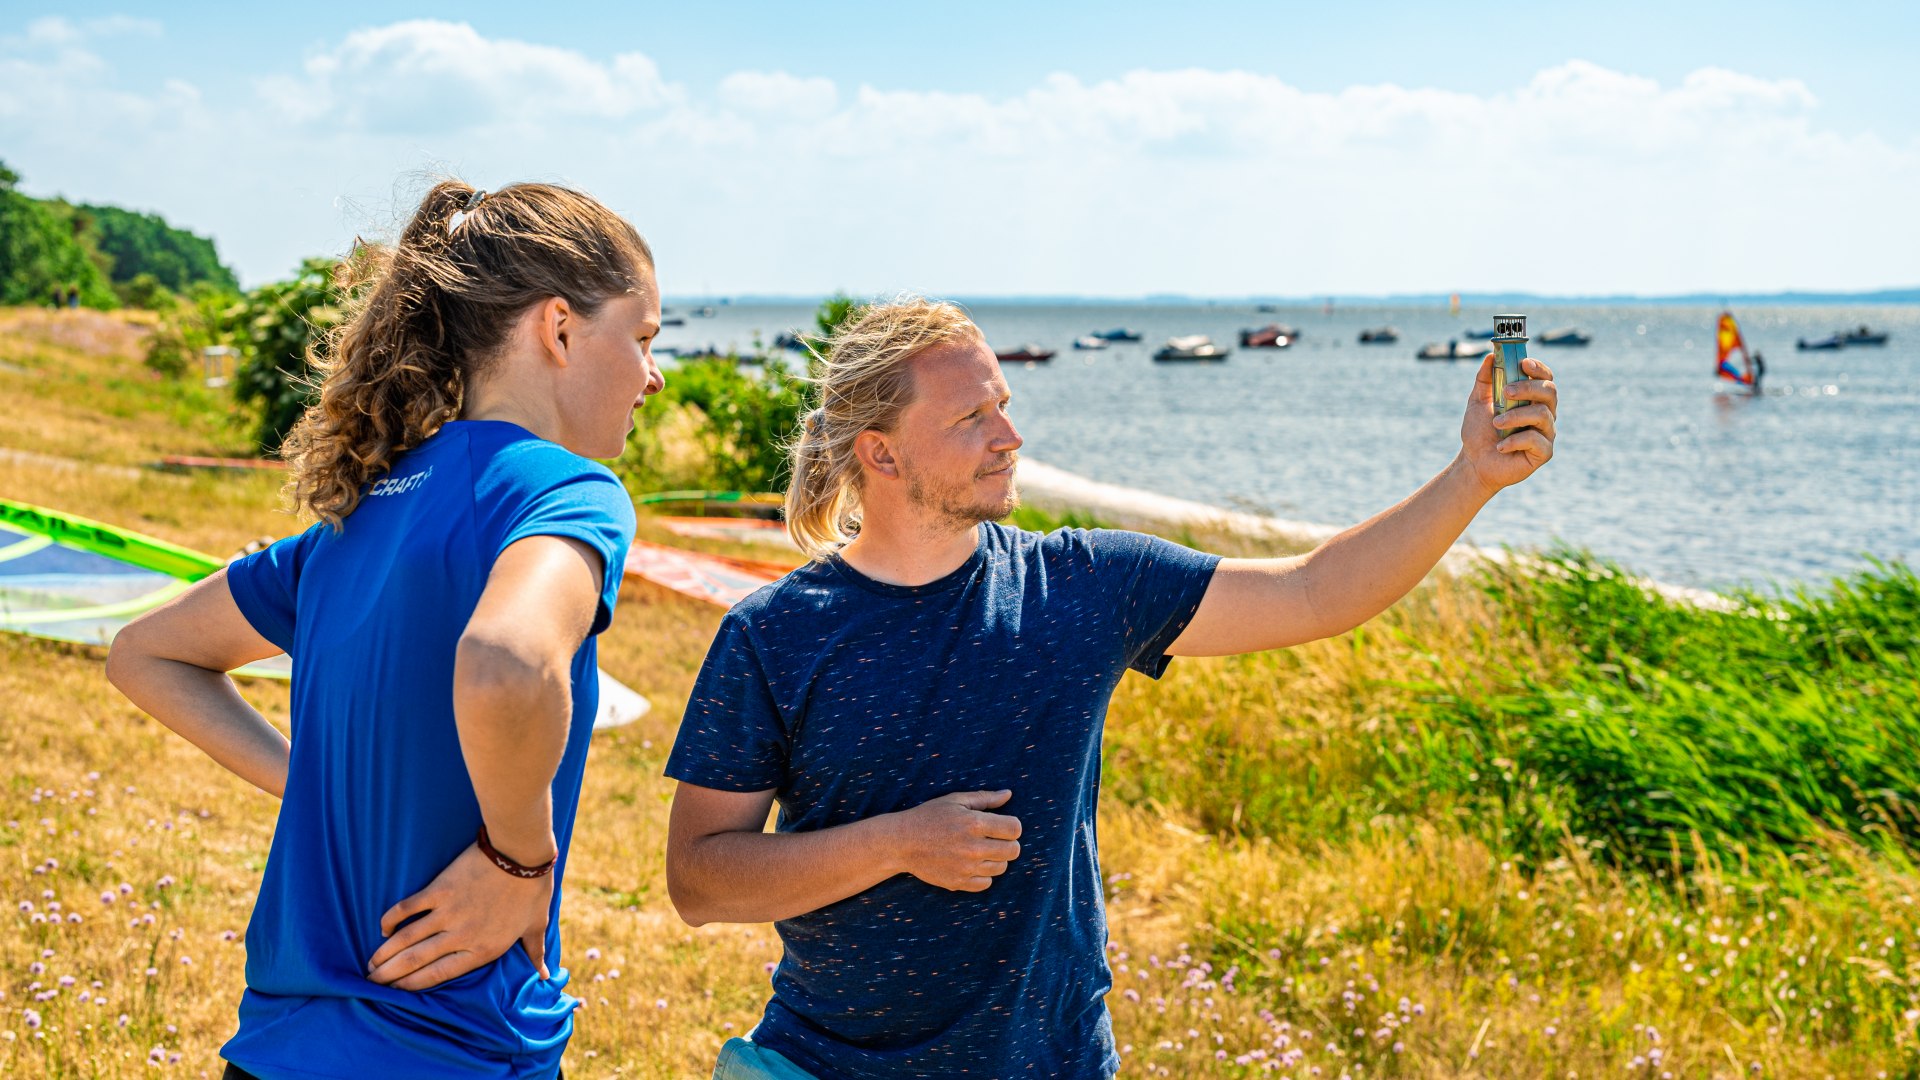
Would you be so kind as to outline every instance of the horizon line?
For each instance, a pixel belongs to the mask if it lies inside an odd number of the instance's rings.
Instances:
[[[1647,294],[1627,293],[1547,294],[1518,291],[1453,291],[1370,294],[1206,294],[1171,292],[1135,294],[1024,293],[1004,294],[974,293],[928,294],[961,303],[1172,304],[1214,305],[1227,304],[1260,304],[1294,307],[1350,306],[1374,304],[1447,303],[1456,295],[1462,305],[1513,302],[1556,304],[1624,304],[1845,303],[1920,304],[1920,285],[1854,291],[1791,289],[1762,292],[1722,292],[1698,290],[1684,293]],[[827,292],[692,292],[664,294],[663,298],[679,304],[787,303],[812,304],[832,295],[847,295],[859,299],[887,294],[838,289]]]

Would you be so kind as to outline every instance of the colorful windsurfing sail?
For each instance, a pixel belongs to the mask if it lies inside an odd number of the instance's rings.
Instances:
[[[635,541],[625,563],[625,573],[673,590],[689,597],[729,608],[755,591],[783,576],[791,568],[777,563],[740,559],[689,551],[645,541]]]
[[[1755,384],[1755,365],[1735,320],[1730,312],[1723,312],[1719,319],[1717,334],[1716,363],[1716,375],[1740,385],[1751,386]],[[1733,360],[1734,353],[1739,353],[1740,363],[1737,367]]]
[[[0,631],[90,645],[107,646],[122,627],[224,567],[221,559],[100,522],[33,505],[0,499]],[[597,729],[619,726],[636,720],[651,708],[646,699],[601,671]],[[291,677],[291,661],[282,655],[238,668],[233,674],[286,680]]]
[[[776,520],[781,516],[784,497],[777,493],[729,491],[678,490],[643,494],[634,499],[637,506],[679,505],[698,516],[739,516]]]

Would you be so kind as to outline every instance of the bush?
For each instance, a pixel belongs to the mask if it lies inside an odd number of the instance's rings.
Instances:
[[[145,363],[151,369],[169,378],[178,378],[196,369],[203,350],[209,347],[234,344],[234,322],[241,314],[241,298],[236,294],[202,284],[192,286],[185,297],[175,297],[168,292],[169,303],[148,342]]]
[[[335,285],[338,260],[318,258],[305,260],[295,278],[263,286],[248,294],[237,312],[234,325],[242,356],[235,382],[236,399],[259,410],[254,439],[264,451],[273,453],[318,394],[318,375],[311,362],[310,350],[318,345],[328,330],[343,319],[345,297]]]
[[[743,369],[737,356],[688,361],[668,372],[666,389],[637,414],[636,429],[617,471],[642,490],[689,483],[706,488],[749,491],[780,490],[787,479],[787,446],[806,407],[805,382],[769,361],[757,369]],[[670,476],[660,469],[667,449],[662,442],[664,431],[678,415],[688,415],[704,462],[692,476]]]

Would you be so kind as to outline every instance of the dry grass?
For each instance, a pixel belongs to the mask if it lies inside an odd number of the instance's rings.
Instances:
[[[1405,682],[1486,650],[1496,627],[1477,592],[1439,582],[1363,633],[1274,656],[1181,663],[1163,684],[1130,677],[1115,701],[1101,829],[1111,898],[1114,1021],[1130,1075],[1440,1076],[1915,1076],[1913,1018],[1861,1015],[1863,1005],[1920,988],[1912,867],[1836,840],[1824,857],[1757,873],[1698,871],[1680,889],[1590,864],[1578,853],[1523,871],[1446,808],[1413,817],[1354,800],[1354,781],[1391,741]],[[110,1078],[160,1071],[215,1075],[243,981],[243,930],[273,826],[276,807],[132,708],[105,683],[98,652],[0,634],[0,919],[0,1075]],[[720,1042],[757,1019],[778,945],[769,927],[684,927],[666,900],[661,859],[671,787],[660,771],[718,611],[642,585],[629,587],[601,663],[656,704],[640,723],[596,737],[570,866],[564,923],[574,991],[587,1002],[566,1061],[570,1076],[704,1077]],[[0,495],[45,503],[218,553],[294,525],[273,509],[273,477],[182,477],[122,468],[162,453],[223,449],[216,420],[175,425],[165,391],[149,411],[111,385],[144,386],[128,342],[0,313],[0,358],[45,374],[0,373],[7,400],[1,445],[90,462],[0,455]],[[1194,794],[1250,762],[1270,772],[1238,802]],[[250,681],[242,689],[277,724],[288,718],[285,687]],[[126,396],[130,415],[103,423],[86,391]],[[1288,824],[1250,829],[1255,812]]]

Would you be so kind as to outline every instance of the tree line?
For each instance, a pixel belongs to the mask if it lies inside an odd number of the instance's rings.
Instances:
[[[162,217],[112,206],[70,203],[63,199],[36,199],[17,190],[21,176],[0,161],[0,305],[65,303],[71,294],[81,305],[102,310],[122,306],[159,308],[198,291],[237,294],[239,284],[231,269],[220,261],[213,240],[169,225]]]

